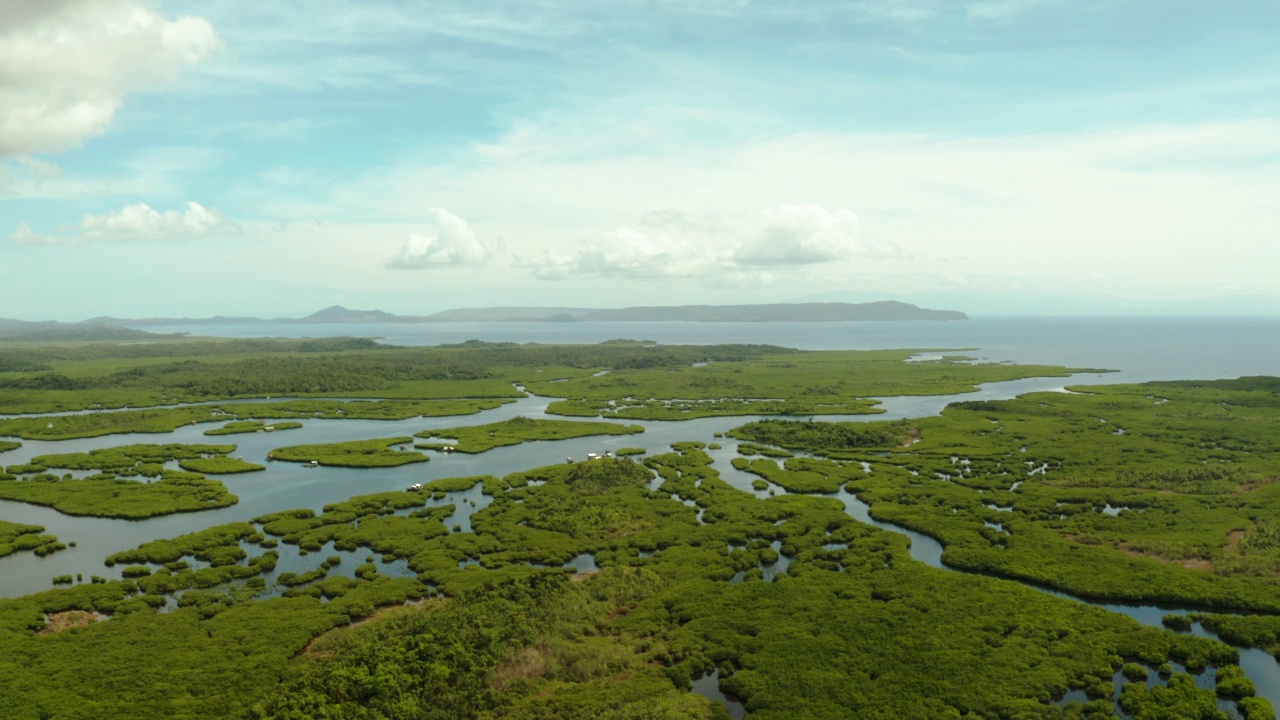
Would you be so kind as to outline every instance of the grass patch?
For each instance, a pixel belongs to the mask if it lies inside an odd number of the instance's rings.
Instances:
[[[251,463],[235,458],[222,456],[211,458],[200,458],[180,461],[179,465],[182,469],[203,474],[231,474],[264,470],[264,466]]]
[[[136,444],[99,449],[88,452],[40,455],[32,459],[33,464],[51,468],[75,470],[95,470],[116,475],[129,476],[137,475],[153,477],[160,476],[163,464],[175,460],[184,461],[222,457],[235,450],[236,445],[172,444],[163,445],[145,444]]]
[[[414,440],[411,436],[324,444],[301,445],[278,448],[270,453],[274,460],[309,463],[314,462],[321,465],[360,468],[389,467],[428,461],[428,457],[418,452],[398,449],[399,446],[406,446]]]
[[[207,430],[204,434],[213,436],[260,431],[270,424],[278,430],[300,427],[296,419],[354,419],[399,420],[422,416],[430,417],[471,414],[498,407],[510,399],[454,399],[450,400],[369,400],[365,401],[299,400],[270,403],[231,403],[173,408],[163,408],[35,417],[0,418],[0,435],[9,435],[36,440],[58,440],[94,437],[120,433],[169,433],[183,426],[211,422],[225,422],[224,427]]]
[[[303,423],[290,421],[275,422],[269,425],[265,421],[254,420],[250,421],[239,421],[228,423],[222,427],[204,431],[203,435],[213,436],[254,433],[264,431],[271,432],[282,430],[297,429],[303,427]]]
[[[424,490],[428,492],[460,492],[468,490],[484,480],[484,476],[473,476],[469,477],[443,478],[429,482],[424,485]]]
[[[55,536],[43,534],[46,528],[40,526],[21,524],[0,520],[0,558],[21,551],[32,551],[37,555],[42,557],[58,550],[65,549],[65,545],[59,542]]]
[[[636,434],[644,431],[642,426],[595,422],[535,419],[516,417],[509,420],[483,425],[426,431],[416,434],[422,438],[456,438],[455,451],[467,453],[480,453],[498,447],[508,446],[532,441],[559,440],[590,436]]]
[[[156,481],[144,481],[107,477],[84,479],[60,479],[51,475],[41,475],[25,480],[0,482],[0,498],[47,506],[69,515],[132,519],[141,519],[180,512],[191,512],[230,506],[238,502],[238,498],[228,492],[222,483],[193,473],[164,470]]]
[[[16,464],[7,466],[4,470],[7,474],[16,475],[30,474],[44,472],[47,468],[42,465],[29,463],[27,464]]]

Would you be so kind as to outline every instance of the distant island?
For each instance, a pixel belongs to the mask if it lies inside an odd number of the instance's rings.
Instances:
[[[834,302],[736,305],[693,305],[632,307],[616,309],[536,308],[514,308],[508,307],[450,310],[425,317],[424,321],[508,321],[563,322],[604,321],[613,322],[648,321],[739,322],[797,322],[948,320],[965,320],[968,316],[958,311],[926,309],[894,300],[856,304]]]
[[[64,323],[53,321],[43,321],[31,322],[0,318],[0,341],[37,342],[86,342],[93,341],[146,342],[160,339],[182,337],[180,334],[164,335],[147,332],[118,325],[89,323]]]
[[[262,319],[249,317],[167,318],[125,319],[103,316],[83,321],[77,325],[124,327],[273,322],[278,323],[320,324],[467,322],[628,322],[643,321],[746,322],[931,321],[968,320],[967,314],[958,311],[928,309],[897,301],[881,301],[855,304],[835,302],[789,303],[736,305],[695,305],[634,307],[609,309],[556,307],[505,307],[452,309],[424,316],[391,314],[380,310],[355,310],[336,305],[301,318]]]

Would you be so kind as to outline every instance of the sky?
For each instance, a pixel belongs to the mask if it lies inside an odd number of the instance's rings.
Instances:
[[[0,318],[75,320],[93,317],[301,316],[333,304],[407,314],[503,305],[579,307],[894,299],[978,314],[1280,313],[1280,4],[1270,0],[852,0],[848,2],[731,0],[489,1],[0,0]]]

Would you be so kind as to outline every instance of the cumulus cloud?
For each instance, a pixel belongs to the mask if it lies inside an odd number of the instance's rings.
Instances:
[[[574,277],[617,277],[634,279],[687,277],[702,274],[715,265],[715,256],[686,242],[679,242],[660,234],[648,234],[628,228],[616,228],[583,245],[575,254],[545,253],[541,259],[530,264],[536,277],[549,280],[559,280]]]
[[[433,207],[430,211],[438,226],[435,233],[428,235],[412,234],[397,254],[387,259],[383,264],[389,269],[421,269],[447,267],[477,267],[485,265],[492,256],[491,250],[479,239],[465,220],[443,209]]]
[[[20,224],[11,236],[12,241],[22,244],[78,244],[90,241],[170,241],[240,233],[240,227],[214,208],[207,208],[196,202],[188,202],[183,210],[158,211],[143,203],[126,206],[120,210],[97,215],[88,213],[79,224],[76,232],[47,235],[36,233],[25,223]]]
[[[210,22],[198,17],[165,18],[150,9],[126,0],[58,0],[51,2],[0,3],[0,156],[66,149],[103,133],[128,93],[174,78],[181,68],[201,63],[222,45]]]
[[[786,205],[759,213],[748,222],[756,227],[751,230],[751,236],[733,254],[734,261],[743,265],[798,265],[828,262],[852,255],[857,251],[861,225],[856,215],[847,210],[830,211],[815,205]]]
[[[845,209],[831,211],[816,205],[788,205],[742,216],[695,214],[666,211],[648,213],[639,219],[648,232],[624,227],[606,232],[572,252],[546,251],[536,261],[525,263],[539,279],[561,280],[573,277],[668,278],[713,275],[712,282],[723,286],[758,287],[777,281],[776,268],[832,263],[854,257],[900,257],[904,254],[894,245],[866,240],[856,215]]]
[[[832,262],[856,256],[883,257],[895,254],[895,248],[881,244],[863,241],[861,224],[855,214],[845,209],[830,211],[818,205],[786,205],[761,212],[747,220],[749,237],[733,252],[732,259],[736,264],[750,266],[806,265]]]
[[[42,235],[35,232],[25,223],[19,223],[10,237],[11,241],[18,244],[28,245],[45,244],[71,244],[60,240],[59,238]]]
[[[176,240],[239,232],[239,227],[215,209],[205,207],[195,202],[188,202],[182,211],[157,211],[143,203],[127,206],[119,211],[98,215],[86,215],[81,224],[86,239],[133,240]]]

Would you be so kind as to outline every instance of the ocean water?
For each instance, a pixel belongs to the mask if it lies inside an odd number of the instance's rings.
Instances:
[[[318,337],[351,336],[375,337],[391,345],[431,345],[463,342],[471,339],[525,343],[597,343],[619,337],[669,344],[764,343],[804,349],[974,348],[972,355],[989,360],[1052,364],[1119,370],[1107,382],[1134,382],[1181,379],[1213,379],[1254,375],[1280,375],[1280,317],[976,317],[966,321],[938,322],[734,323],[644,322],[522,323],[518,322],[318,324],[266,323],[140,327],[151,332],[176,332],[223,337]]]

